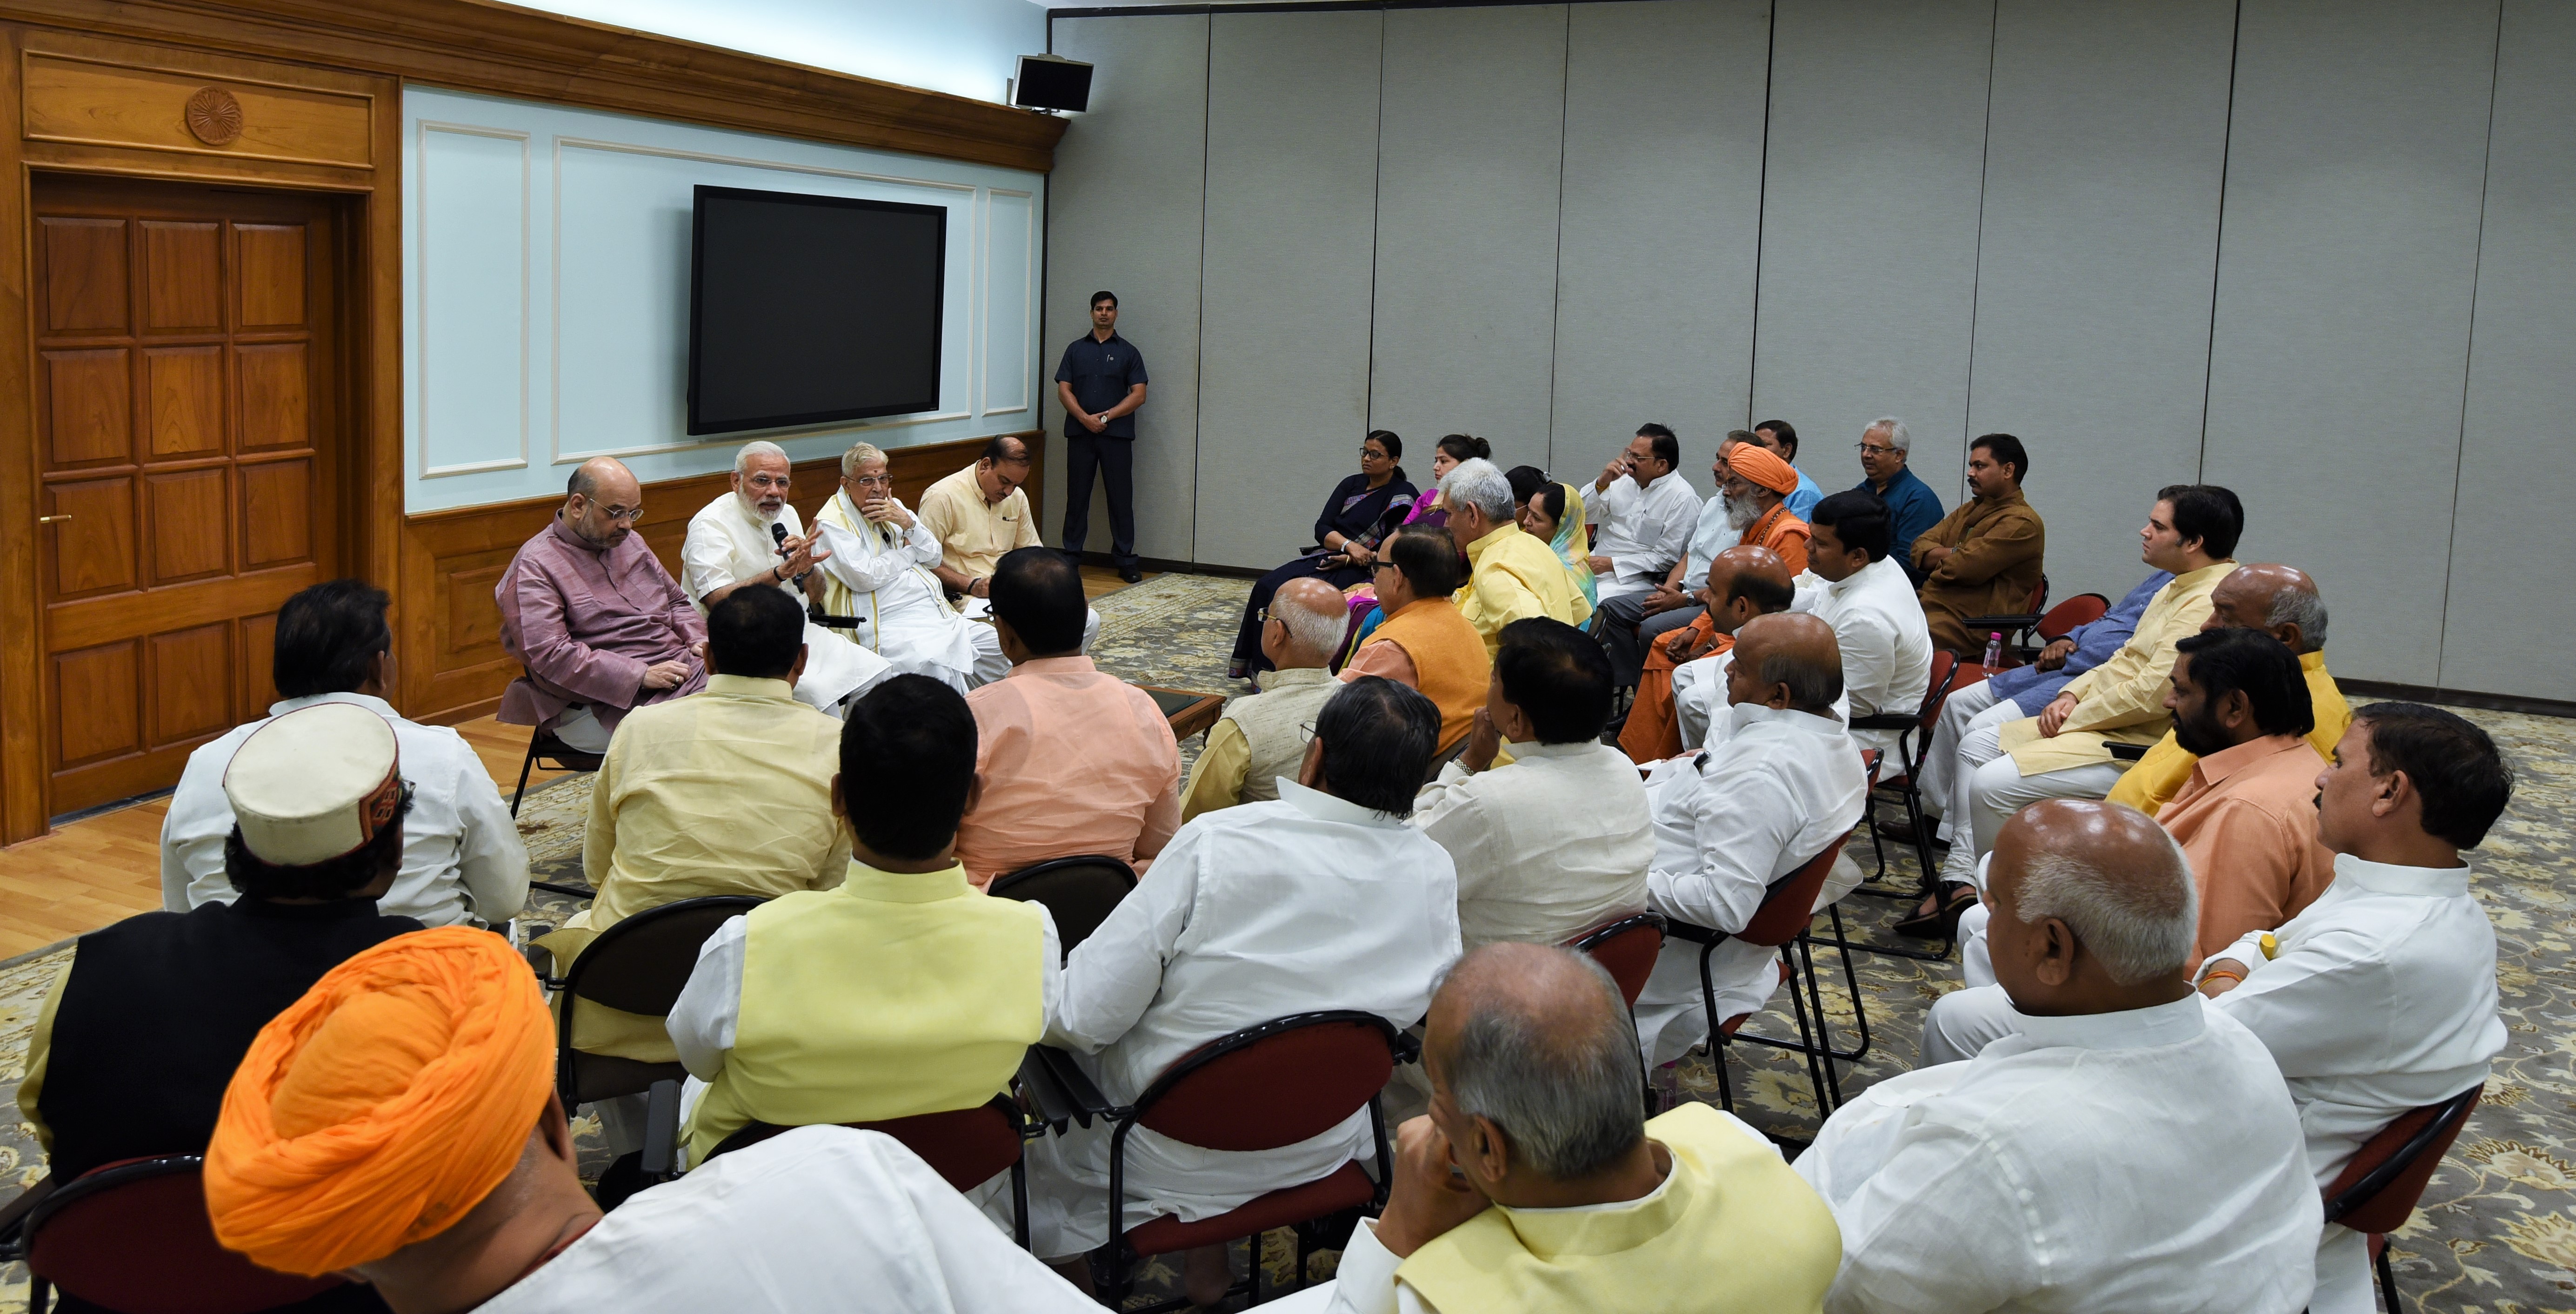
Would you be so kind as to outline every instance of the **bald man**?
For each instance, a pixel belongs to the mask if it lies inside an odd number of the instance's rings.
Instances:
[[[1232,700],[1210,731],[1182,796],[1182,821],[1222,808],[1279,798],[1278,779],[1295,777],[1306,750],[1306,727],[1339,686],[1327,668],[1339,651],[1348,626],[1348,606],[1341,592],[1318,576],[1288,579],[1274,594],[1260,628],[1260,651],[1273,666],[1252,676],[1259,692]]]
[[[1741,547],[1738,572],[1730,581],[1728,598],[1708,612],[1713,617],[1710,646],[1704,651],[1685,650],[1672,676],[1673,701],[1679,752],[1696,751],[1712,743],[1712,729],[1721,738],[1725,729],[1727,672],[1731,664],[1732,635],[1755,616],[1788,611],[1794,598],[1794,572],[1765,548]],[[1836,718],[1848,720],[1848,690],[1835,707]]]
[[[1506,943],[1471,952],[1450,973],[1430,1006],[1423,1064],[1432,1088],[1430,1111],[1399,1128],[1389,1203],[1382,1217],[1359,1223],[1333,1282],[1279,1302],[1284,1314],[1322,1309],[1337,1314],[1592,1309],[1687,1309],[1715,1314],[1815,1310],[1833,1277],[1840,1248],[1832,1216],[1759,1133],[1725,1113],[1694,1101],[1646,1122],[1636,1095],[1640,1077],[1621,996],[1605,970],[1585,956],[1557,947]]]
[[[691,600],[633,528],[644,512],[640,484],[622,462],[602,456],[578,466],[568,481],[566,500],[549,525],[523,545],[495,587],[503,644],[528,672],[506,688],[497,720],[549,729],[569,747],[603,753],[618,722],[635,707],[692,694],[704,688],[707,675],[701,655],[706,626]]]
[[[1738,630],[1728,673],[1729,735],[1710,751],[1661,763],[1647,781],[1656,852],[1648,877],[1648,906],[1674,920],[1731,934],[1742,930],[1762,904],[1769,886],[1818,856],[1856,824],[1867,792],[1858,749],[1832,710],[1843,689],[1841,657],[1832,627],[1813,615],[1786,613],[1752,618]],[[1667,1067],[1708,1036],[1697,943],[1669,939],[1635,1008],[1640,1043],[1650,1068]],[[1778,983],[1773,949],[1729,939],[1715,949],[1709,968],[1720,1019],[1762,1008]]]
[[[1657,639],[1646,660],[1635,699],[1620,731],[1619,746],[1639,765],[1651,764],[1696,746],[1682,736],[1680,702],[1687,687],[1682,669],[1698,665],[1691,678],[1694,684],[1709,673],[1705,663],[1729,651],[1737,628],[1752,616],[1787,610],[1794,597],[1793,572],[1773,550],[1756,544],[1741,544],[1715,552],[1697,594],[1698,615],[1687,625]]]
[[[1834,1112],[1795,1167],[1837,1214],[1846,1253],[1827,1311],[2233,1311],[2292,1314],[2310,1297],[2323,1212],[2290,1093],[2263,1042],[2192,990],[2187,971],[2199,918],[2192,873],[2174,842],[2136,810],[2098,801],[2048,800],[2025,807],[1997,833],[1987,884],[1996,985],[1945,995],[1927,1022],[1925,1067],[1882,1081]],[[2000,1022],[1991,1041],[1960,1062],[1934,1044],[1968,1018]]]
[[[2327,760],[2353,719],[2350,707],[2326,666],[2324,653],[2328,614],[2314,580],[2302,570],[2276,563],[2244,565],[2220,581],[2211,596],[2212,610],[2201,631],[2233,627],[2269,632],[2296,654],[2310,694],[2315,723],[2307,741]],[[2122,775],[2107,797],[2155,816],[2187,785],[2198,757],[2182,748],[2171,729]]]

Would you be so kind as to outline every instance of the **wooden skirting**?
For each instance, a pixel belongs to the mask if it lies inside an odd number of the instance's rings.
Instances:
[[[407,716],[448,725],[486,714],[496,708],[501,692],[522,668],[502,648],[494,587],[521,546],[549,523],[563,499],[547,497],[410,516],[404,521],[401,570],[396,595],[401,704]],[[637,530],[675,576],[688,522],[702,507],[730,490],[729,475],[722,472],[644,485],[646,517]],[[887,453],[898,495],[909,506],[916,506],[926,487],[976,459],[988,437],[894,449]],[[790,502],[807,522],[838,487],[837,457],[795,464]],[[1034,466],[1027,488],[1032,506],[1042,505],[1042,466]],[[1043,443],[1028,442],[1034,458],[1043,461]]]

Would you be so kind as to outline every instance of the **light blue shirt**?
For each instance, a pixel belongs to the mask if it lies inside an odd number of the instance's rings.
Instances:
[[[1812,509],[1824,496],[1819,485],[1803,471],[1793,466],[1793,471],[1798,477],[1798,487],[1784,499],[1790,513],[1803,521],[1809,520]]]

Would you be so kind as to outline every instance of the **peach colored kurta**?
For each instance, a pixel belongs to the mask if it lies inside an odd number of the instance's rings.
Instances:
[[[2160,811],[2158,819],[2186,853],[2200,892],[2200,928],[2191,966],[2248,933],[2280,927],[2321,895],[2333,880],[2333,858],[2316,837],[2316,779],[2325,764],[2302,736],[2266,736],[2199,759],[2182,791]]]
[[[957,856],[979,889],[995,876],[1052,858],[1092,854],[1116,857],[1143,872],[1180,824],[1180,768],[1175,735],[1150,695],[1098,670],[1087,656],[1066,656],[1025,660],[1000,679],[966,695],[977,722],[980,795],[958,829]]]

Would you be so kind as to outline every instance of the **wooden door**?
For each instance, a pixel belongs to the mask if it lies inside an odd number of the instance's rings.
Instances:
[[[38,534],[50,813],[57,815],[174,784],[190,750],[268,707],[275,611],[293,592],[334,575],[344,559],[337,487],[347,446],[337,334],[337,240],[333,203],[320,197],[169,183],[37,176],[31,240],[35,460],[40,477]]]

